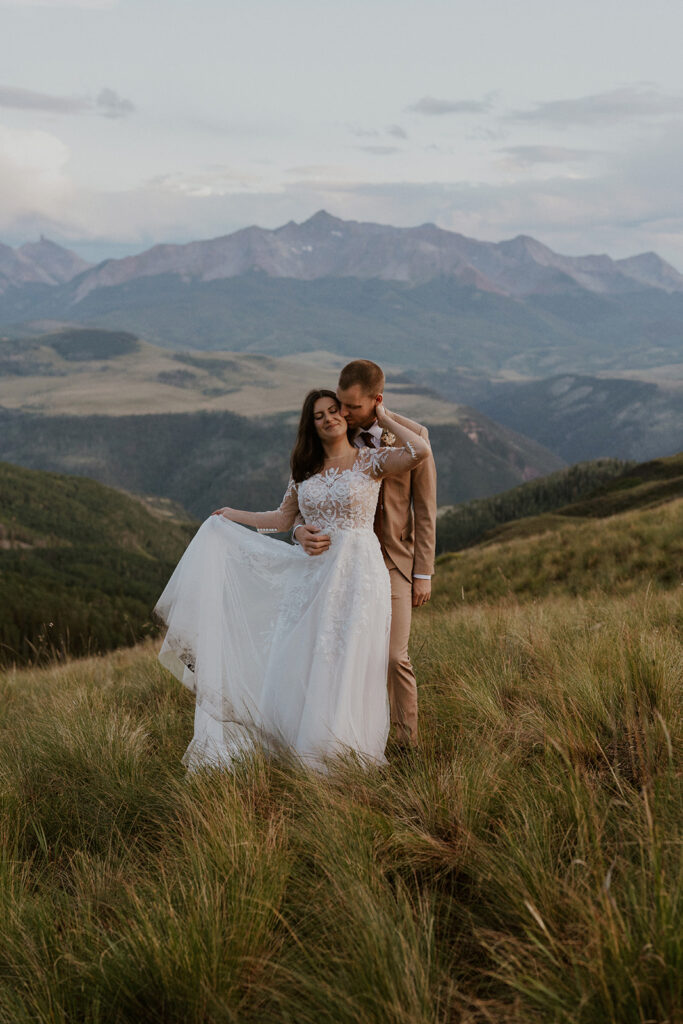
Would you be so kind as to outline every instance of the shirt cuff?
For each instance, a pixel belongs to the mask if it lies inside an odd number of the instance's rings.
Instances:
[[[431,575],[418,574],[414,573],[413,574],[413,578],[416,579],[425,579],[429,580],[431,579]]]

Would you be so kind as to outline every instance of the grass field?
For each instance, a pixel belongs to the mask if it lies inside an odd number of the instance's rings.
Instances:
[[[435,589],[438,600],[448,604],[477,600],[489,601],[512,596],[525,599],[537,599],[557,594],[578,595],[593,590],[607,595],[630,594],[648,586],[680,589],[683,584],[683,498],[676,498],[650,508],[634,509],[601,519],[583,519],[578,516],[547,514],[511,522],[495,531],[493,543],[484,542],[473,548],[443,555],[438,559]]]
[[[101,1024],[113,1022],[285,1022],[309,1024],[452,1022],[638,1024],[681,1021],[683,958],[681,930],[680,758],[683,609],[679,589],[638,576],[611,595],[586,583],[582,592],[477,597],[463,562],[464,601],[450,562],[436,604],[414,617],[413,656],[420,684],[421,749],[411,760],[393,755],[388,769],[364,771],[350,759],[324,778],[290,764],[253,758],[234,775],[208,770],[186,778],[179,759],[192,733],[193,697],[158,666],[154,644],[42,669],[7,671],[0,678],[0,838],[0,1021]]]

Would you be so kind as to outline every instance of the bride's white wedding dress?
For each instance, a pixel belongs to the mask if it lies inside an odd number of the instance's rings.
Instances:
[[[278,511],[258,514],[266,533],[289,530],[298,514],[332,538],[327,552],[309,557],[299,545],[291,546],[215,515],[204,521],[177,566],[154,609],[169,627],[159,654],[161,662],[196,695],[194,735],[181,761],[190,771],[202,764],[230,765],[234,757],[258,744],[270,751],[286,748],[314,768],[325,769],[330,756],[352,750],[369,763],[383,763],[389,725],[387,677],[391,600],[389,577],[373,527],[381,477],[411,470],[418,460],[410,444],[400,448],[358,449],[349,468],[322,471],[296,485],[291,479]]]

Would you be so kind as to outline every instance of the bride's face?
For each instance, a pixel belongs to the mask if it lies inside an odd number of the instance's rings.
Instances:
[[[347,423],[342,415],[339,403],[330,398],[324,397],[316,400],[313,411],[313,419],[315,428],[322,441],[335,439],[345,434],[347,430]]]

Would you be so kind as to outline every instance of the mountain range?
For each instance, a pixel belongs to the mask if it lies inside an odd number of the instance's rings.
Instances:
[[[427,224],[410,229],[344,220],[321,211],[301,224],[291,222],[273,230],[252,227],[208,240],[179,245],[157,245],[137,255],[90,264],[45,238],[0,253],[0,405],[38,413],[230,411],[250,416],[260,407],[279,413],[296,408],[300,381],[331,376],[347,359],[364,356],[381,362],[412,404],[407,413],[431,425],[452,420],[453,403],[472,407],[570,462],[605,456],[645,459],[679,450],[683,444],[683,276],[652,252],[615,260],[606,255],[562,256],[525,234],[499,243],[483,242]],[[104,357],[116,335],[119,358],[100,365],[87,346],[102,345]],[[123,344],[136,358],[121,357]]]
[[[271,277],[310,280],[327,277],[373,278],[417,284],[446,275],[469,287],[514,297],[561,293],[576,287],[598,294],[620,294],[645,287],[670,292],[683,292],[683,276],[652,251],[616,261],[604,254],[575,257],[561,256],[530,236],[523,235],[498,243],[482,242],[428,223],[411,229],[341,220],[322,210],[301,224],[292,221],[273,231],[253,226],[213,239],[182,244],[160,244],[136,255],[89,265],[73,253],[41,237],[40,243],[29,243],[14,251],[5,246],[0,251],[0,275],[5,277],[3,292],[10,286],[34,281],[55,285],[79,277],[72,296],[75,305],[96,288],[117,286],[139,278],[168,274],[179,275],[183,280],[214,281],[261,270]]]
[[[683,276],[652,252],[617,260],[605,255],[561,256],[531,237],[521,236],[500,243],[482,242],[431,225],[403,228],[341,220],[321,211],[300,225],[292,222],[272,231],[253,226],[215,239],[178,245],[157,245],[139,254],[86,267],[75,255],[45,240],[16,250],[4,247],[0,264],[0,325],[16,335],[67,323],[130,331],[157,344],[173,348],[257,352],[279,356],[323,350],[344,358],[365,354],[387,364],[412,368],[464,368],[491,376],[550,376],[560,373],[598,373],[665,366],[683,363]]]

